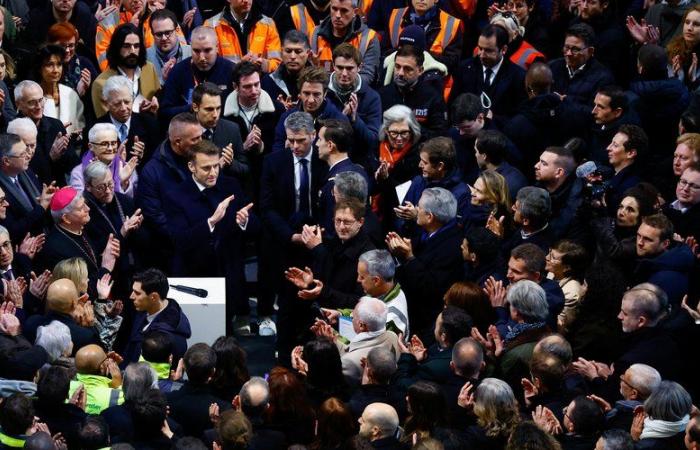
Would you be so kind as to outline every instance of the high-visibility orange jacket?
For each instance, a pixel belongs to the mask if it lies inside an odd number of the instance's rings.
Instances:
[[[363,64],[360,70],[360,74],[366,83],[373,83],[378,72],[381,52],[379,38],[376,32],[365,25],[362,21],[361,17],[357,16],[350,25],[351,30],[343,41],[349,43],[358,49],[362,58]],[[330,17],[323,20],[316,28],[310,42],[312,52],[318,54],[319,58],[319,62],[328,72],[332,71],[333,60],[332,55],[333,48],[331,48],[330,39],[332,32],[332,26]]]
[[[214,28],[218,37],[219,55],[236,63],[240,61],[245,54],[252,53],[268,60],[268,72],[274,71],[281,62],[281,45],[279,35],[273,20],[261,14],[248,34],[245,51],[241,45],[237,32],[226,17],[226,10],[206,20],[205,25]]]
[[[106,53],[114,31],[120,25],[128,22],[133,18],[133,13],[127,11],[115,12],[107,16],[98,23],[96,35],[95,48],[96,55],[99,65],[100,70],[103,71],[108,68]],[[154,44],[154,38],[148,20],[143,21],[143,35],[145,48],[148,48]],[[176,28],[176,33],[181,44],[187,44],[184,34],[178,24]]]
[[[433,55],[441,55],[449,45],[454,43],[459,34],[462,23],[460,20],[441,10],[440,9],[439,16],[440,30],[428,49]],[[409,11],[408,7],[394,9],[391,14],[389,21],[389,29],[392,48],[397,48],[399,43],[399,38],[404,26],[404,17]]]
[[[290,12],[295,29],[305,34],[310,41],[313,35],[316,25],[303,2],[301,2],[290,6]]]

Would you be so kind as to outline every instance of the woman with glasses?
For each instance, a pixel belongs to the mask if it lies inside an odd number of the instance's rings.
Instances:
[[[557,320],[559,331],[564,334],[575,317],[578,304],[584,292],[582,284],[588,262],[588,257],[584,247],[571,241],[563,240],[555,244],[550,250],[546,257],[546,269],[549,278],[557,281],[564,294],[565,300],[565,305]]]
[[[34,80],[41,85],[44,94],[43,101],[43,115],[58,119],[65,125],[67,133],[73,133],[81,130],[85,127],[84,105],[76,91],[61,82],[64,71],[65,50],[59,46],[49,44],[38,49],[34,66]]]
[[[116,127],[110,123],[98,123],[91,128],[88,137],[89,141],[88,146],[89,150],[83,155],[81,163],[74,168],[71,172],[69,184],[77,190],[82,191],[85,187],[83,172],[92,161],[100,161],[110,169],[113,192],[122,193],[133,198],[138,178],[135,168],[138,163],[138,157],[133,157],[127,162],[122,159],[123,150],[120,146]]]
[[[80,39],[78,31],[70,22],[61,22],[53,25],[49,28],[47,36],[47,43],[61,47],[65,50],[64,57],[64,68],[61,83],[75,90],[82,99],[89,91],[90,84],[99,74],[90,60],[83,56],[78,54],[76,50]]]
[[[377,194],[372,197],[372,209],[381,217],[393,217],[393,207],[398,204],[396,186],[409,181],[419,173],[418,163],[420,159],[417,145],[421,142],[421,129],[411,109],[404,105],[395,105],[385,111],[383,115],[383,123],[378,135],[380,140],[378,154],[380,164],[374,175],[378,187]]]

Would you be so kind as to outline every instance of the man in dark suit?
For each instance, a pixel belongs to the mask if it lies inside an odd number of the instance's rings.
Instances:
[[[187,155],[191,147],[201,140],[202,134],[202,128],[193,113],[180,113],[171,120],[168,131],[168,138],[157,149],[150,161],[146,164],[141,173],[136,194],[137,207],[141,208],[145,219],[145,223],[149,230],[157,241],[152,247],[153,259],[148,262],[150,266],[159,267],[167,266],[172,254],[172,244],[167,225],[168,221],[164,211],[164,205],[169,190],[190,177],[190,173],[187,167]]]
[[[460,249],[462,234],[456,224],[457,201],[450,191],[440,187],[424,189],[418,204],[416,223],[424,231],[412,241],[393,232],[388,234],[386,240],[389,251],[398,258],[401,265],[397,268],[396,277],[405,292],[409,308],[409,319],[413,332],[418,335],[426,345],[433,342],[433,325],[439,313],[443,308],[443,297],[448,288],[462,277],[462,257]]]
[[[348,155],[354,139],[352,127],[345,121],[334,119],[329,119],[324,121],[319,133],[316,144],[319,158],[327,163],[329,168],[325,181],[318,194],[319,202],[319,213],[318,220],[327,235],[334,236],[333,220],[335,212],[335,204],[336,200],[333,194],[334,179],[337,174],[348,171],[356,172],[363,176],[369,186],[369,178],[363,167],[352,162]]]
[[[79,299],[77,289],[72,281],[65,279],[60,279],[53,282],[48,288],[46,298],[46,304],[47,312],[43,315],[35,315],[29,318],[23,328],[23,334],[30,342],[34,342],[36,337],[37,327],[51,323],[54,319],[68,326],[73,344],[73,356],[81,348],[90,344],[100,344],[99,335],[94,327],[85,327],[81,326],[75,321],[71,315]]]
[[[314,223],[312,217],[318,212],[314,195],[326,180],[327,166],[317,158],[312,149],[312,144],[316,136],[313,117],[309,113],[298,111],[289,115],[284,122],[286,133],[286,149],[266,156],[263,163],[260,200],[260,209],[262,213],[263,233],[258,276],[258,283],[261,289],[258,301],[258,313],[261,320],[261,333],[275,334],[274,323],[270,321],[275,294],[280,293],[278,319],[280,330],[278,338],[279,355],[290,352],[293,345],[294,324],[289,322],[293,315],[293,299],[296,294],[287,283],[281,284],[284,268],[295,266],[303,267],[310,264],[305,254],[301,235],[302,225]],[[280,292],[283,285],[288,293]]]
[[[18,243],[22,241],[27,233],[38,234],[44,232],[46,212],[55,188],[44,185],[43,189],[33,172],[29,168],[30,160],[26,145],[17,135],[3,133],[0,137],[0,186],[5,194],[5,198],[9,205],[6,210],[6,215],[0,221],[9,231],[11,239]]]
[[[244,258],[244,235],[253,232],[257,227],[257,219],[248,213],[252,203],[246,205],[245,195],[239,183],[233,178],[219,176],[219,149],[211,142],[204,140],[191,147],[188,165],[191,176],[170,191],[171,200],[165,203],[169,232],[175,242],[175,252],[173,264],[173,274],[179,276],[221,276],[226,278],[226,320],[227,334],[233,331],[232,322],[236,316],[236,328],[249,326],[249,300],[245,289]]]
[[[525,72],[522,68],[511,62],[509,58],[505,56],[507,50],[508,32],[499,25],[487,25],[481,32],[478,42],[478,58],[470,58],[460,64],[459,70],[455,72],[454,85],[451,93],[453,98],[462,93],[485,94],[491,101],[491,110],[495,116],[511,116],[515,114],[520,103],[526,99],[524,80]]]
[[[194,90],[192,96],[192,110],[203,129],[203,139],[213,142],[221,151],[221,165],[227,175],[237,178],[239,182],[244,183],[250,172],[247,156],[243,150],[243,144],[239,126],[231,121],[221,118],[222,102],[221,98],[222,92],[214,83],[205,82],[198,85]]]
[[[66,185],[66,177],[79,162],[79,158],[75,150],[80,138],[75,134],[68,135],[64,126],[60,120],[45,116],[43,112],[44,98],[43,90],[38,83],[28,80],[24,80],[15,87],[15,98],[20,116],[28,117],[35,122],[38,132],[35,152],[30,162],[30,166],[41,182],[49,185],[53,180],[60,186]]]
[[[119,75],[108,78],[102,90],[102,98],[108,113],[97,119],[97,123],[113,123],[117,130],[120,142],[126,141],[127,161],[133,156],[137,156],[139,160],[139,168],[143,167],[150,159],[155,150],[163,138],[156,117],[150,113],[135,113],[132,109],[133,101],[132,82],[124,76]]]

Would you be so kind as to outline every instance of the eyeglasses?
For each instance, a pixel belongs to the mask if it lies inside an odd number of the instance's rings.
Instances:
[[[396,138],[400,137],[402,138],[406,138],[410,137],[412,131],[408,130],[388,130],[387,133],[390,137],[395,139]]]
[[[338,226],[342,225],[348,227],[349,227],[357,223],[357,220],[351,220],[335,219],[334,221],[336,226],[337,224]]]
[[[683,179],[680,179],[678,183],[678,187],[682,189],[688,189],[694,191],[700,190],[700,185],[693,183]]]
[[[110,191],[114,191],[115,187],[115,186],[114,182],[107,182],[109,183],[98,184],[100,185],[93,186],[93,188],[96,192],[103,193],[109,190]]]
[[[175,28],[170,30],[163,31],[157,32],[153,32],[154,37],[158,38],[159,39],[166,39],[170,37],[175,32]]]
[[[18,158],[18,159],[22,158],[26,158],[30,155],[29,154],[26,150],[16,155],[6,155],[6,157],[11,158]]]
[[[119,145],[119,141],[104,141],[99,143],[95,142],[90,143],[95,146],[102,147],[112,147],[117,148]]]
[[[621,382],[625,384],[630,388],[634,390],[640,390],[638,389],[625,380],[623,376],[621,376],[620,379]]]
[[[585,47],[581,48],[576,46],[569,46],[565,45],[564,47],[563,45],[563,52],[565,55],[568,51],[569,52],[573,55],[577,55],[588,48],[590,47]]]

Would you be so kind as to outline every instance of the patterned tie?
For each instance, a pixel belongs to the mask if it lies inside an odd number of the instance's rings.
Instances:
[[[299,194],[299,211],[306,215],[310,215],[311,213],[310,209],[309,194],[309,179],[308,164],[308,160],[304,159],[300,159],[301,169],[300,179]]]
[[[12,269],[10,268],[2,274],[2,277],[7,280],[10,281],[14,279],[14,275]]]
[[[203,138],[206,140],[211,141],[213,136],[213,131],[210,129],[206,129],[203,134]]]

